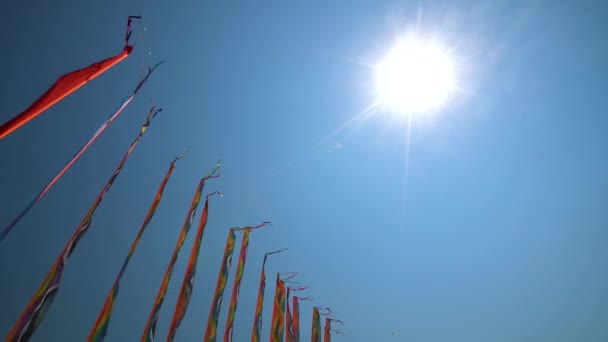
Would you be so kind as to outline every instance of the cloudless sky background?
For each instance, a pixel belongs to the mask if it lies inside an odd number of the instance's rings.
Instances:
[[[608,78],[607,7],[598,1],[372,1],[225,3],[206,1],[59,1],[11,2],[0,11],[0,41],[3,72],[0,81],[0,121],[5,122],[35,101],[59,76],[120,52],[128,14],[144,16],[134,27],[135,50],[132,56],[0,142],[0,224],[8,223],[136,87],[143,57],[147,64],[165,61],[122,115],[0,245],[0,334],[7,334],[137,133],[153,100],[164,109],[145,134],[94,217],[91,228],[68,262],[60,291],[33,341],[84,341],[172,158],[186,148],[191,152],[178,164],[154,219],[149,226],[123,280],[109,330],[108,341],[134,341],[140,338],[198,181],[222,158],[222,178],[207,182],[206,192],[222,190],[226,197],[212,199],[190,307],[177,335],[178,342],[202,340],[229,227],[273,221],[274,226],[252,233],[235,326],[235,341],[250,340],[262,254],[284,246],[290,250],[268,260],[263,339],[268,339],[276,272],[296,271],[316,301],[301,303],[302,339],[309,340],[312,305],[328,305],[345,324],[343,341],[588,341],[608,341],[608,206],[608,145],[605,84]],[[374,101],[373,68],[399,35],[415,24],[420,12],[419,32],[440,38],[458,58],[463,88],[449,105],[431,117],[414,119],[406,187],[406,124],[382,113],[344,129],[299,159],[299,155]],[[179,258],[159,320],[157,337],[165,340],[195,232],[194,226]],[[217,330],[223,335],[240,236]]]

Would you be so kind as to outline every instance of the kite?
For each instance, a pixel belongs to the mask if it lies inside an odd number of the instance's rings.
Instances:
[[[87,340],[89,342],[93,341],[98,342],[104,341],[106,337],[114,304],[119,292],[120,281],[126,269],[144,231],[154,215],[163,195],[164,189],[174,170],[176,161],[182,158],[183,154],[174,158],[169,167],[160,186],[136,237],[131,246],[131,248],[123,263],[119,272],[92,329]]]
[[[324,335],[324,341],[322,342],[330,342],[331,340],[331,333],[332,331],[341,335],[345,335],[342,332],[331,327],[331,323],[333,322],[337,322],[343,325],[343,322],[339,320],[328,317],[327,316],[325,320]]]
[[[321,306],[319,307],[313,307],[312,324],[311,338],[311,342],[321,342],[321,324],[320,317],[321,313],[320,313],[319,309],[326,310],[326,311],[322,314],[326,316],[331,314],[331,310],[330,309],[326,307]]]
[[[276,284],[275,296],[274,300],[272,320],[272,326],[270,334],[270,342],[280,342],[283,340],[284,332],[284,325],[285,303],[286,302],[285,295],[286,290],[284,281],[280,277],[280,273],[277,273]]]
[[[3,230],[0,234],[0,241],[2,241],[14,227],[27,213],[35,204],[39,202],[42,198],[51,188],[67,171],[70,168],[105,130],[123,111],[134,98],[137,93],[153,72],[162,62],[160,62],[153,67],[148,69],[148,73],[140,81],[130,97],[123,101],[123,102],[119,108],[109,119],[105,121],[93,135],[86,144],[84,144],[72,158],[63,168],[38,194]]]
[[[215,175],[215,174],[220,167],[220,160],[217,164],[209,173],[209,174],[200,179],[199,183],[192,201],[187,215],[179,236],[171,258],[155,300],[153,307],[151,311],[142,336],[141,341],[145,341],[150,342],[154,341],[157,320],[165,297],[170,279],[180,251],[186,239],[188,233],[190,229],[196,213],[196,209],[199,203],[206,179],[215,178],[220,176],[219,174]]]
[[[28,341],[42,321],[53,300],[58,292],[65,265],[77,246],[77,244],[86,233],[90,227],[94,213],[111,187],[117,177],[121,171],[126,161],[140,140],[152,120],[162,109],[154,110],[154,106],[148,115],[137,136],[130,146],[117,167],[81,222],[57,259],[37,291],[31,299],[29,303],[5,339],[6,342]]]
[[[128,16],[127,29],[125,39],[125,45],[121,53],[117,55],[103,60],[81,69],[66,74],[62,76],[37,100],[27,109],[7,122],[0,126],[0,139],[4,138],[32,120],[57,103],[74,92],[87,83],[127,58],[131,54],[133,47],[129,42],[132,30],[131,29],[132,19],[141,19],[141,16]]]
[[[250,232],[253,230],[258,229],[271,223],[269,222],[265,222],[255,227],[246,227],[243,231],[243,238],[239,254],[239,258],[237,264],[237,268],[236,275],[232,291],[230,304],[224,336],[224,342],[232,341],[233,327],[235,315],[238,303],[238,298],[240,290],[240,286],[244,272],[245,265],[248,251],[249,239]]]
[[[216,191],[207,195],[205,203],[190,255],[187,267],[180,290],[178,299],[167,338],[167,341],[173,341],[176,331],[185,315],[186,311],[188,307],[193,288],[198,258],[201,244],[208,217],[209,198],[214,195],[218,194],[223,197],[222,193]]]
[[[265,253],[263,260],[262,269],[260,278],[260,282],[255,313],[253,329],[251,341],[254,342],[260,342],[260,338],[262,325],[263,301],[264,297],[265,285],[265,266],[268,256],[274,254],[280,253],[287,250],[285,247],[281,249],[276,251]]]

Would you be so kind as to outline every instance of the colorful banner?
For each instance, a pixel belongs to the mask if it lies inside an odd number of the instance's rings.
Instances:
[[[200,180],[190,207],[171,258],[155,300],[154,305],[151,311],[142,335],[141,340],[143,342],[150,342],[154,341],[157,320],[167,291],[168,285],[170,280],[180,251],[185,241],[195,216],[197,206],[198,206],[205,183],[207,179],[220,177],[215,174],[220,167],[220,163],[218,160],[216,167],[206,176]]]
[[[224,336],[224,342],[232,342],[233,338],[233,327],[235,316],[236,311],[238,303],[238,298],[246,261],[248,251],[249,239],[251,228],[248,228],[243,231],[243,237],[240,249],[239,257],[237,265],[236,275],[232,291],[231,298],[227,320]]]
[[[119,292],[119,287],[121,279],[146,228],[154,215],[162,197],[166,185],[171,176],[174,169],[176,161],[182,158],[184,155],[180,155],[173,160],[170,165],[152,203],[144,220],[131,246],[131,248],[123,263],[110,292],[107,297],[104,304],[92,329],[87,340],[88,341],[100,342],[105,340],[107,333],[114,304]]]
[[[159,110],[151,112],[148,116],[138,135],[134,140],[100,193],[99,194],[71,237],[33,297],[5,339],[6,342],[23,341],[28,341],[33,335],[52,303],[54,298],[58,291],[65,266],[80,240],[86,233],[90,227],[93,216],[98,207],[120,173],[124,165],[143,135],[146,128]]]
[[[342,331],[332,328],[332,322],[337,322],[341,324],[343,324],[343,322],[339,320],[328,317],[327,316],[325,320],[324,335],[324,342],[331,342],[331,332],[334,332],[340,335],[345,335]]]
[[[324,342],[330,342],[331,340],[331,336],[330,332],[331,326],[331,322],[329,318],[327,318],[325,319],[324,336]]]
[[[280,253],[286,250],[286,247],[281,249],[273,252],[265,253],[263,260],[258,293],[257,300],[256,309],[254,317],[254,322],[251,341],[254,342],[260,342],[262,323],[263,304],[265,288],[265,266],[268,256],[274,254]]]
[[[209,197],[216,194],[223,195],[216,191],[206,196],[206,199],[203,211],[200,219],[198,228],[189,259],[188,264],[180,290],[178,299],[168,334],[167,341],[173,341],[178,328],[186,313],[192,293],[196,271],[198,258],[201,244],[208,217],[208,213]]]
[[[288,286],[287,290],[286,299],[286,319],[285,323],[287,332],[286,335],[285,342],[293,342],[294,340],[293,318],[292,313],[290,309],[289,299],[290,297],[290,289]]]
[[[286,298],[286,289],[284,281],[280,279],[280,274],[277,274],[276,285],[273,310],[272,323],[270,337],[270,342],[282,342],[284,334],[284,327],[285,319],[284,321]]]
[[[296,296],[293,296],[292,311],[292,338],[293,342],[300,342],[300,332],[299,311],[299,302],[300,298]]]
[[[137,92],[143,85],[153,72],[162,62],[160,62],[152,68],[149,68],[147,75],[142,79],[140,81],[132,95],[124,101],[116,112],[107,120],[103,123],[88,141],[87,143],[82,146],[72,158],[38,194],[7,226],[5,226],[0,234],[0,242],[4,239],[17,224],[29,211],[37,203],[41,200],[44,196],[67,171],[84,153],[93,143],[125,109],[134,98]],[[154,106],[149,113],[147,123],[142,128],[143,131],[149,123],[150,115],[154,115],[160,110],[156,111]]]
[[[293,306],[291,310],[290,309],[289,301],[290,295],[293,292],[306,290],[308,288],[305,286],[287,286],[286,305],[286,325],[287,329],[286,338],[286,342],[292,342],[299,341],[299,305],[297,296],[293,296]],[[309,299],[309,297],[304,297],[303,300]],[[290,282],[293,284],[299,282]]]
[[[220,270],[214,296],[206,329],[204,340],[206,342],[215,342],[217,337],[217,324],[223,298],[223,294],[226,286],[232,259],[235,243],[235,228],[231,228],[229,232]]]
[[[316,306],[313,309],[312,321],[311,342],[321,342],[321,326],[319,310]]]

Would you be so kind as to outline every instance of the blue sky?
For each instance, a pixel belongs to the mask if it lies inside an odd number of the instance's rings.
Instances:
[[[62,0],[10,4],[0,14],[3,73],[0,96],[0,121],[5,122],[31,104],[58,76],[121,51],[127,15],[143,15],[135,30],[136,37],[147,27],[132,56],[1,142],[0,223],[8,223],[120,104],[136,85],[142,58],[149,64],[165,60],[127,110],[0,245],[1,302],[0,333],[6,335],[136,134],[153,100],[165,110],[155,119],[94,217],[93,224],[67,266],[59,294],[33,341],[81,341],[86,338],[170,161],[186,147],[190,152],[177,166],[156,215],[145,234],[124,279],[108,335],[109,341],[131,341],[139,339],[198,181],[222,157],[222,178],[208,182],[207,191],[222,190],[226,197],[212,199],[191,303],[176,340],[197,340],[203,337],[228,228],[273,220],[273,227],[253,233],[235,323],[235,341],[250,339],[262,254],[284,246],[290,250],[270,259],[263,339],[268,339],[274,273],[295,270],[317,304],[328,305],[345,324],[346,341],[605,341],[608,337],[608,276],[607,151],[604,81],[608,78],[605,7],[597,2],[505,1],[360,1],[216,4],[211,2],[109,1],[96,3]],[[407,188],[405,173],[407,127],[380,114],[346,128],[285,169],[291,161],[373,102],[373,68],[398,35],[414,23],[421,7],[420,32],[441,37],[460,59],[464,90],[449,106],[429,119],[413,119]],[[183,248],[156,331],[162,340],[166,335],[192,242],[193,233]],[[310,338],[311,303],[302,303],[302,339]],[[226,292],[219,328],[223,332],[230,291]]]

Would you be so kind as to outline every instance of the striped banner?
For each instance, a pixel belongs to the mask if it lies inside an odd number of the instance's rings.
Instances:
[[[257,299],[256,309],[254,317],[254,322],[251,340],[253,342],[259,342],[261,337],[262,320],[263,306],[264,295],[265,289],[265,266],[268,256],[274,254],[280,253],[286,250],[286,247],[281,249],[273,252],[265,253],[263,260]]]
[[[217,337],[217,325],[225,288],[227,284],[235,243],[235,228],[230,228],[222,262],[219,273],[214,296],[206,329],[204,340],[206,342],[215,342]]]
[[[91,206],[89,210],[78,226],[45,278],[35,294],[5,339],[6,342],[24,341],[28,341],[33,335],[37,328],[41,323],[53,300],[58,292],[63,272],[69,258],[72,254],[81,238],[86,234],[91,225],[93,216],[99,206],[107,193],[122,170],[124,165],[143,135],[151,120],[160,109],[152,112],[148,116],[146,122],[141,128],[139,133],[128,149],[110,178]]]
[[[197,265],[198,258],[204,232],[208,218],[209,197],[216,194],[223,195],[218,192],[214,192],[208,195],[207,195],[203,211],[200,219],[198,228],[190,255],[187,268],[181,286],[178,299],[168,334],[167,341],[173,341],[178,328],[186,313],[190,300],[193,288]]]
[[[168,285],[172,275],[178,256],[193,222],[197,207],[200,201],[202,192],[207,179],[220,177],[215,174],[220,167],[220,163],[218,160],[216,167],[206,176],[200,180],[193,199],[192,201],[171,258],[160,286],[159,290],[142,335],[141,340],[143,342],[150,342],[154,341],[157,320],[167,291]]]
[[[274,301],[270,342],[282,342],[284,334],[284,327],[285,319],[284,321],[286,298],[286,289],[284,281],[280,279],[280,274],[277,274],[275,296]]]
[[[154,199],[132,245],[130,250],[124,261],[118,274],[93,327],[88,337],[87,341],[91,341],[100,342],[105,340],[107,333],[114,304],[119,292],[119,287],[121,279],[125,272],[128,265],[145,230],[155,213],[160,202],[166,185],[174,170],[176,161],[182,158],[184,155],[180,155],[173,160],[163,179]]]
[[[232,342],[233,338],[233,328],[236,310],[237,309],[240,286],[244,272],[245,265],[248,251],[249,239],[251,228],[248,228],[243,231],[243,238],[240,249],[239,258],[237,265],[236,275],[232,291],[231,298],[225,331],[224,336],[224,342]]]

